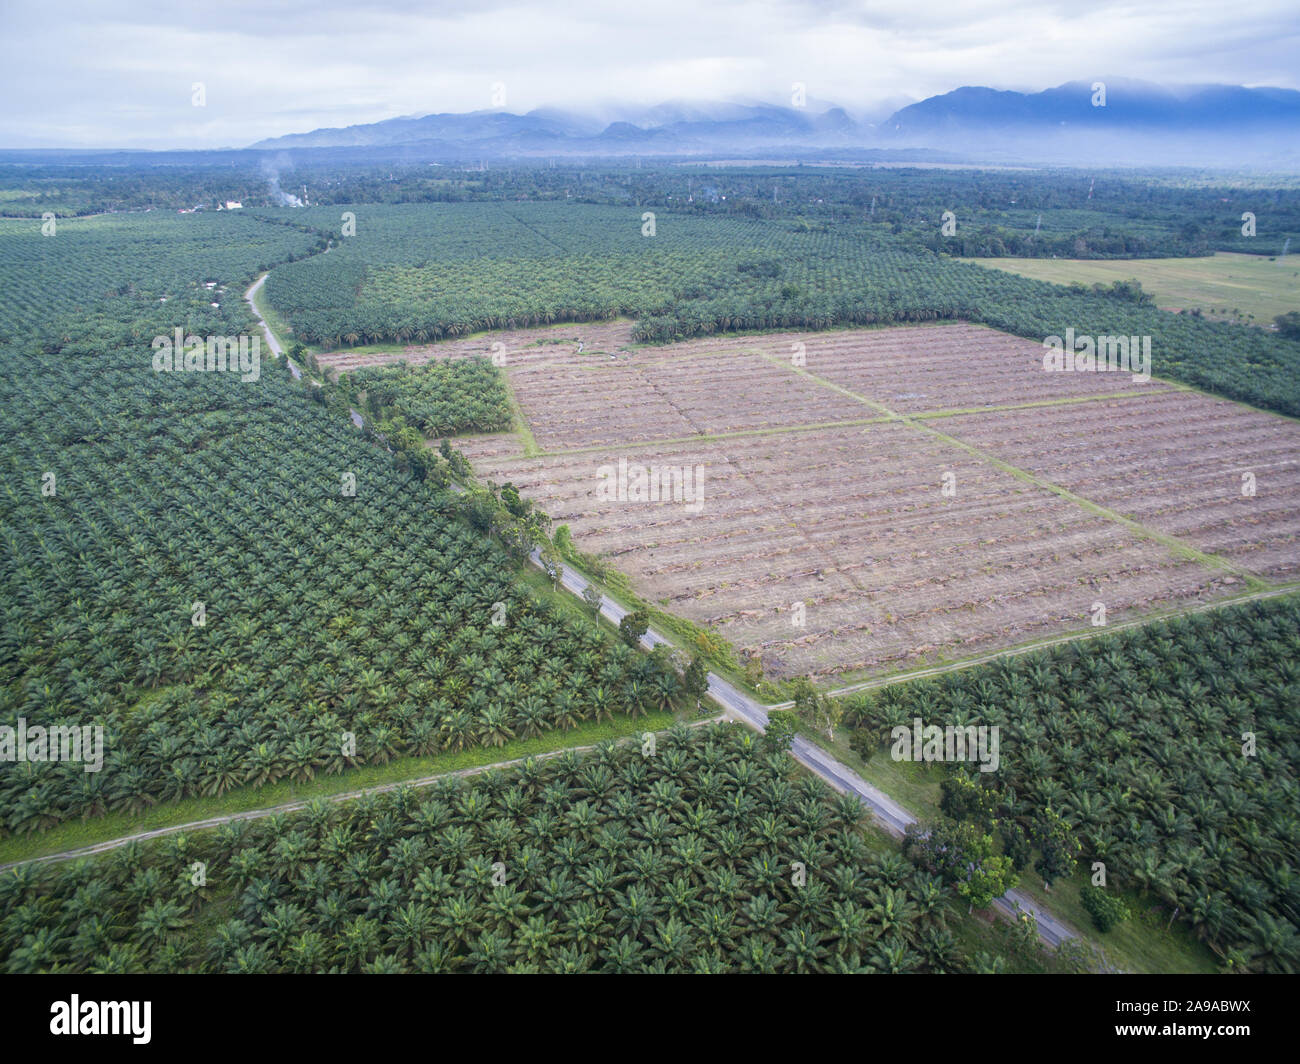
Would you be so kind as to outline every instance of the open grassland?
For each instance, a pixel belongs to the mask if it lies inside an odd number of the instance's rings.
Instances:
[[[1300,309],[1300,255],[1281,258],[1224,252],[1205,257],[1187,258],[1099,260],[1022,258],[976,258],[965,261],[1060,285],[1079,283],[1088,285],[1137,279],[1161,308],[1179,310],[1199,309],[1209,317],[1225,319],[1244,318],[1260,325],[1270,325],[1277,315]]]

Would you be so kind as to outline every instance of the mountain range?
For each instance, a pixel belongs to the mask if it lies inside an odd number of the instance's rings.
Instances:
[[[845,108],[817,100],[798,107],[756,102],[723,103],[672,101],[655,106],[591,113],[544,107],[521,115],[499,110],[455,114],[437,113],[281,136],[250,145],[255,150],[322,149],[369,149],[408,158],[579,156],[745,156],[778,151],[796,156],[871,150],[923,149],[985,161],[1074,163],[1084,154],[1101,157],[1113,165],[1264,163],[1293,167],[1300,158],[1300,92],[1288,89],[1223,85],[1165,86],[1133,79],[1103,79],[1071,82],[1033,94],[967,86],[883,113],[851,115]]]

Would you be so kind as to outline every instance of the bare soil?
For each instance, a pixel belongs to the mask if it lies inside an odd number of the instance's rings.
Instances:
[[[1244,570],[1274,582],[1300,573],[1300,423],[1122,373],[1049,373],[1042,368],[1043,345],[970,324],[715,337],[656,348],[631,348],[624,324],[507,333],[436,345],[434,358],[486,352],[499,340],[515,396],[543,453],[531,458],[513,434],[465,438],[458,442],[481,476],[511,481],[572,532],[579,549],[609,558],[644,598],[761,653],[769,675],[859,675],[973,654],[1090,626],[1095,603],[1104,603],[1107,621],[1244,591]],[[604,501],[598,497],[601,467],[616,468],[620,459],[645,466],[704,467],[705,479],[699,513],[680,502]],[[1231,565],[1206,564],[1051,490],[1056,485]],[[1039,485],[996,466],[997,459],[1051,484]],[[1255,473],[1255,496],[1242,495],[1242,472]],[[973,455],[935,432],[978,450]]]

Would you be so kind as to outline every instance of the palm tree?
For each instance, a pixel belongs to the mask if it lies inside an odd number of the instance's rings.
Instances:
[[[478,730],[479,743],[486,746],[503,746],[514,737],[514,731],[509,725],[509,713],[505,706],[499,703],[492,703],[483,713],[479,721]]]
[[[118,975],[139,973],[145,971],[145,964],[138,947],[130,942],[119,942],[112,945],[107,952],[97,955],[88,969],[90,974]]]
[[[433,910],[427,905],[417,902],[411,902],[395,910],[387,922],[388,935],[387,946],[398,950],[400,954],[409,960],[414,961],[416,956],[424,947],[434,930],[434,921]]]
[[[887,974],[900,974],[917,970],[920,966],[920,957],[902,940],[893,937],[879,941],[869,957],[868,964],[875,971]]]

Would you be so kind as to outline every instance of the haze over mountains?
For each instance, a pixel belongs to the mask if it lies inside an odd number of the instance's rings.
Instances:
[[[1030,94],[971,85],[920,101],[896,98],[867,111],[852,112],[829,101],[808,99],[803,107],[763,102],[670,101],[651,107],[607,105],[581,110],[542,107],[519,115],[504,109],[399,117],[372,123],[320,129],[262,140],[243,148],[155,150],[50,148],[0,150],[0,163],[88,159],[124,165],[222,164],[290,152],[296,162],[316,157],[350,165],[438,162],[458,165],[490,160],[619,159],[777,160],[1114,167],[1182,166],[1300,171],[1300,91],[1279,88],[1212,85],[1170,87],[1132,79],[1105,78],[1104,106],[1093,82],[1077,81]]]
[[[802,107],[755,103],[668,102],[653,108],[586,113],[544,108],[517,115],[504,110],[408,117],[272,138],[250,146],[258,150],[367,148],[395,150],[404,157],[601,156],[751,155],[764,152],[852,154],[856,150],[922,149],[984,161],[1148,165],[1153,164],[1294,166],[1300,159],[1300,91],[1220,85],[1169,87],[1128,79],[1104,79],[1104,97],[1093,82],[1073,82],[1032,94],[968,86],[887,112],[854,116],[834,104],[810,100]]]

